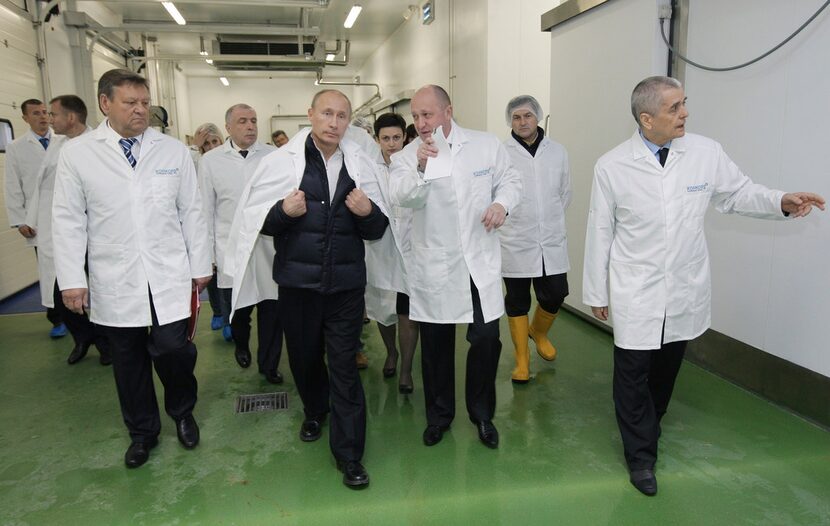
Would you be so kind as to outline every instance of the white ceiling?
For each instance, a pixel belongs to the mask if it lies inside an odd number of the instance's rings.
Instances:
[[[338,39],[351,41],[349,66],[327,66],[323,74],[327,77],[352,77],[369,56],[405,21],[403,15],[414,0],[331,0],[326,8],[309,9],[308,26],[320,28],[319,40],[327,42],[327,48],[333,49]],[[279,6],[279,0],[271,3],[264,0],[238,1],[206,0],[200,3],[184,0],[174,1],[175,5],[191,26],[197,23],[221,24],[284,25],[299,28],[301,21],[301,8]],[[144,0],[116,0],[99,2],[120,16],[125,24],[162,23],[172,26],[177,26],[160,2]],[[154,32],[158,39],[159,52],[163,54],[175,54],[198,55],[200,48],[198,33]],[[217,76],[217,70],[203,61],[181,61],[180,66],[188,76]],[[342,24],[353,3],[362,4],[363,10],[352,29],[345,29]],[[278,72],[242,73],[222,72],[228,76],[240,75],[277,76]],[[215,35],[205,33],[206,41],[212,39]],[[342,50],[336,60],[343,60]]]

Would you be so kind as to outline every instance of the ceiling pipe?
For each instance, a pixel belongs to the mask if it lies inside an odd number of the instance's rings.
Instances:
[[[210,34],[260,35],[277,36],[319,37],[320,33],[320,27],[300,27],[281,25],[243,24],[229,24],[189,23],[184,26],[162,22],[132,21],[117,27],[101,27],[100,31],[105,33],[122,32],[135,32],[158,33],[164,32]]]
[[[381,98],[381,94],[379,85],[375,83],[353,82],[346,82],[328,81],[322,80],[322,73],[318,70],[316,84],[324,86],[370,86],[376,88],[376,93],[368,100],[353,110],[353,115],[358,115],[361,111],[369,106],[373,103]]]

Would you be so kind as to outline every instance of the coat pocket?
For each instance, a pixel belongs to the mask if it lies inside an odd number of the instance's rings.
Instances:
[[[448,255],[445,248],[429,248],[421,246],[413,245],[412,250],[412,263],[409,269],[411,272],[413,287],[424,290],[433,291],[441,291],[447,286],[449,279],[449,272]]]
[[[124,277],[126,262],[126,247],[119,244],[89,243],[88,249],[89,255],[89,273],[90,295],[106,295],[111,296],[117,294]]]

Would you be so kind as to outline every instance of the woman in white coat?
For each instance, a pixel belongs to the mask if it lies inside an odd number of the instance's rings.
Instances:
[[[366,241],[366,259],[367,273],[366,302],[367,316],[377,322],[378,328],[387,350],[387,358],[383,368],[383,376],[388,379],[394,376],[397,368],[398,350],[395,344],[396,325],[400,344],[401,367],[399,381],[399,393],[410,394],[413,390],[411,370],[417,339],[417,323],[409,320],[408,299],[403,259],[408,241],[408,227],[411,223],[411,210],[393,205],[388,183],[390,156],[402,149],[406,125],[403,117],[394,113],[386,113],[378,117],[374,124],[374,133],[380,147],[378,165],[380,194],[389,213],[390,226],[379,241]]]
[[[521,95],[509,101],[506,110],[507,123],[512,129],[511,136],[504,143],[514,168],[522,177],[522,200],[503,227],[499,230],[502,253],[502,273],[506,289],[505,306],[514,347],[516,365],[511,376],[513,383],[525,383],[530,379],[528,337],[534,340],[538,354],[547,361],[555,360],[556,350],[549,340],[548,333],[568,292],[567,272],[569,268],[564,212],[571,200],[570,178],[567,152],[562,145],[549,139],[538,125],[543,114],[539,102],[530,95]],[[530,291],[531,282],[539,302],[530,323],[528,315],[531,304]]]

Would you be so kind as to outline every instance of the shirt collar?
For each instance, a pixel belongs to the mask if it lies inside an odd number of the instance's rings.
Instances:
[[[642,139],[646,145],[653,155],[657,155],[657,153],[660,149],[664,148],[671,149],[671,140],[661,146],[657,145],[646,139],[641,130],[639,130],[639,134]]]
[[[118,141],[126,137],[123,137],[114,130],[110,125],[107,118],[106,123],[107,136],[111,139],[118,143]],[[135,139],[140,147],[143,141],[144,133],[139,135],[131,138]]]

